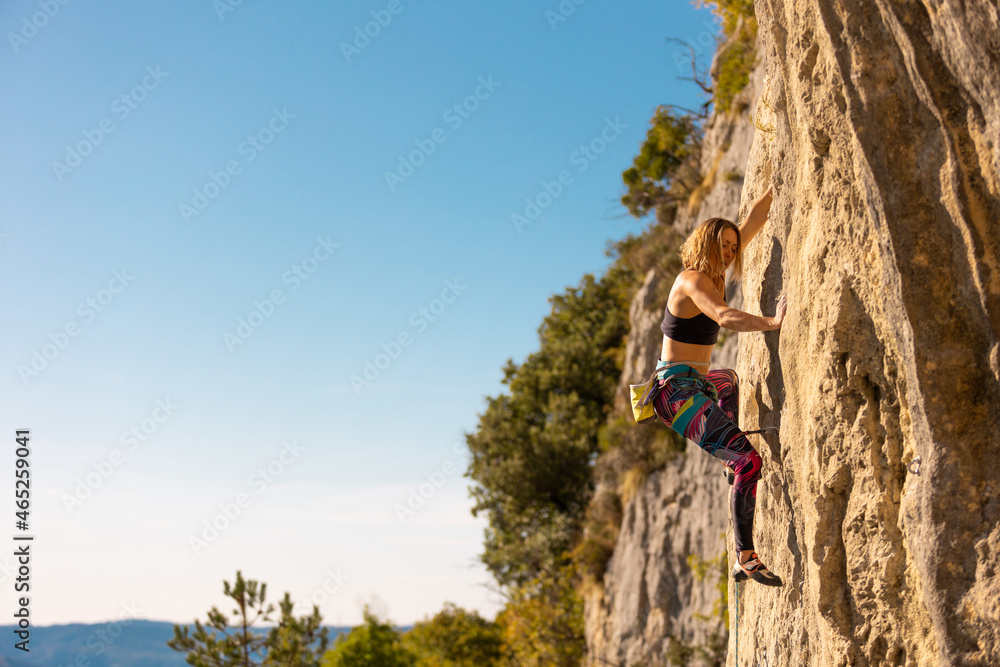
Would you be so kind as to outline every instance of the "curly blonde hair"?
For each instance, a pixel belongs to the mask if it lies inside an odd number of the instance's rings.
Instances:
[[[714,280],[717,275],[713,270],[713,256],[717,262],[714,266],[723,266],[722,237],[725,230],[730,229],[736,233],[737,239],[737,245],[733,265],[733,279],[738,280],[742,273],[742,241],[739,229],[734,222],[724,218],[715,217],[706,220],[699,225],[683,244],[679,252],[684,268],[701,271]]]

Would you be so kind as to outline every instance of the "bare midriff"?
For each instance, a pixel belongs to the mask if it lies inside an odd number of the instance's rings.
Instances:
[[[663,336],[660,358],[669,362],[674,361],[683,362],[687,361],[694,362],[702,362],[704,366],[692,366],[693,369],[702,374],[707,373],[713,345],[700,345],[680,342]]]

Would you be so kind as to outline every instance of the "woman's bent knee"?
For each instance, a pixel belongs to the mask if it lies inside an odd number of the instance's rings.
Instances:
[[[738,478],[749,477],[755,481],[760,477],[760,473],[762,466],[762,459],[756,450],[750,447],[749,451],[737,461],[734,470]]]

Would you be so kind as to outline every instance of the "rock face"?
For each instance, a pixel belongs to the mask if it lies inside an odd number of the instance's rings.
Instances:
[[[699,581],[692,575],[687,556],[705,554],[715,557],[722,553],[728,508],[728,486],[721,474],[721,466],[689,442],[689,451],[661,471],[648,477],[643,487],[625,509],[617,545],[605,578],[603,591],[588,596],[586,610],[588,665],[662,665],[674,642],[708,647],[716,642],[724,646],[727,635],[713,608],[719,598],[715,577]],[[709,620],[700,620],[699,613]]]
[[[740,656],[768,653],[768,665],[999,665],[1000,657],[1000,438],[994,425],[1000,417],[1000,177],[1000,10],[987,0],[887,2],[777,0],[756,3],[766,58],[770,112],[761,119],[775,131],[757,135],[748,167],[747,194],[762,191],[768,175],[777,190],[767,235],[749,248],[744,288],[747,310],[768,311],[780,291],[790,296],[789,317],[780,333],[741,335],[738,371],[754,392],[743,405],[743,423],[781,424],[781,433],[764,447],[765,473],[758,490],[757,546],[788,582],[779,592],[746,585],[741,594]]]
[[[737,370],[742,380],[741,426],[780,425],[780,436],[754,437],[765,463],[757,497],[756,548],[786,583],[778,590],[753,584],[729,585],[729,664],[774,666],[1000,665],[1000,328],[1000,11],[995,0],[757,0],[760,66],[748,91],[760,129],[735,126],[753,136],[742,185],[742,214],[770,181],[776,191],[769,222],[744,255],[743,310],[771,315],[780,292],[789,295],[789,311],[781,332],[739,334]],[[668,635],[698,641],[697,613],[710,614],[710,582],[692,586],[681,553],[714,557],[732,538],[712,543],[711,532],[728,526],[724,482],[710,457],[691,451],[650,478],[625,509],[622,529],[602,590],[587,596],[589,664],[665,664]],[[734,213],[719,204],[732,196],[710,194],[688,221]],[[625,384],[643,376],[635,363]],[[739,595],[738,646],[733,624]],[[637,340],[655,334],[634,330]]]

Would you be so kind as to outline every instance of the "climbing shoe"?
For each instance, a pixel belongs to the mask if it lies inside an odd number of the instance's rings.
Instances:
[[[748,560],[742,564],[738,562],[733,566],[732,575],[736,582],[740,582],[749,578],[758,583],[769,586],[782,586],[783,582],[778,576],[771,572],[761,563],[757,554],[753,552]]]
[[[734,482],[735,478],[735,473],[732,469],[727,466],[724,466],[723,474],[726,478],[729,485],[732,486]]]

